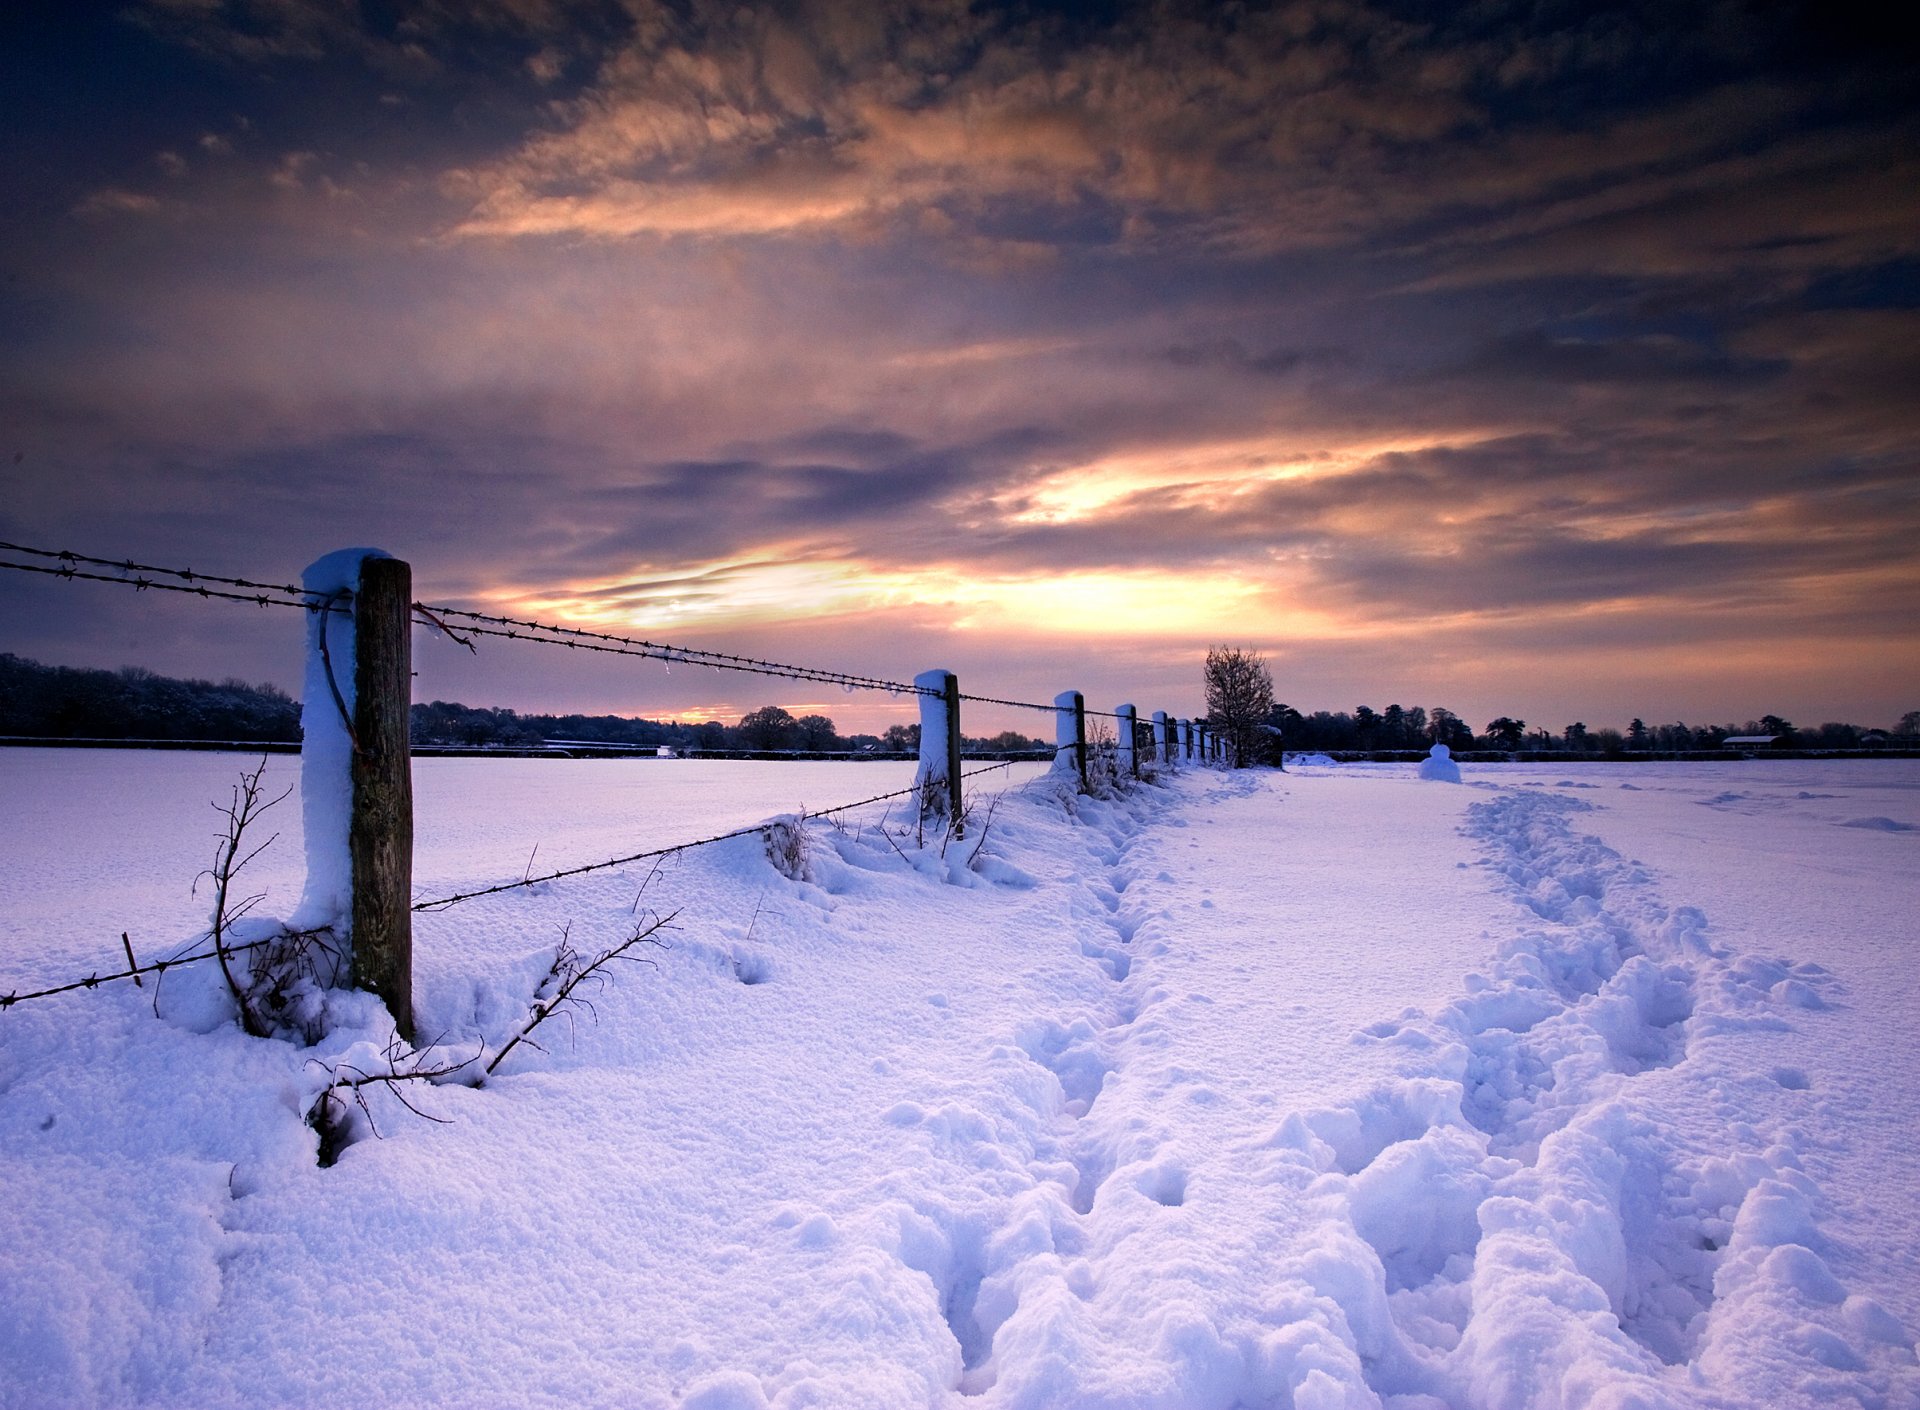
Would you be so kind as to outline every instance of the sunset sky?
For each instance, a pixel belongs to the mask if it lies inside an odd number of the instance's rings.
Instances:
[[[328,549],[370,543],[412,561],[418,597],[893,677],[946,666],[977,693],[1199,712],[1205,647],[1227,641],[1266,653],[1280,698],[1304,710],[1404,703],[1549,727],[1785,717],[1886,725],[1920,701],[1920,55],[1847,5],[1281,5],[657,4],[647,0],[131,0],[12,8],[0,24],[0,539],[282,581]],[[42,660],[298,683],[298,617],[0,573],[0,648]],[[422,636],[417,698],[727,720],[769,701],[866,729],[914,717],[910,701],[488,643],[477,656]],[[967,729],[1046,728],[1044,718],[982,712]]]

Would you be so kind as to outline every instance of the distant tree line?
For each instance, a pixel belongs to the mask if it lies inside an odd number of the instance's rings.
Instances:
[[[919,725],[895,725],[878,735],[867,733],[841,734],[831,718],[818,714],[797,716],[777,704],[758,707],[731,726],[718,721],[682,723],[613,716],[522,714],[504,708],[485,708],[439,701],[413,705],[412,730],[415,744],[514,747],[534,746],[554,740],[682,749],[918,755]],[[984,751],[1041,749],[1041,741],[1010,731],[987,738],[963,738],[965,748]]]
[[[1442,742],[1456,749],[1590,753],[1654,752],[1673,753],[1721,748],[1729,737],[1772,736],[1781,748],[1840,749],[1920,745],[1920,711],[1910,711],[1891,729],[1878,729],[1830,721],[1808,730],[1772,713],[1743,723],[1693,726],[1682,722],[1650,726],[1635,717],[1625,731],[1573,722],[1556,731],[1510,716],[1497,716],[1478,734],[1455,713],[1443,707],[1404,707],[1394,703],[1381,712],[1361,704],[1350,711],[1313,711],[1310,715],[1281,703],[1274,706],[1267,722],[1281,734],[1286,750],[1345,750],[1368,751],[1426,748]]]
[[[109,670],[48,666],[8,653],[0,653],[0,734],[30,737],[298,742],[300,705],[278,686],[234,680],[172,679],[138,667]]]
[[[1767,737],[1778,747],[1809,750],[1920,746],[1920,710],[1907,712],[1892,729],[1880,730],[1829,721],[1814,729],[1802,729],[1772,713],[1744,723],[1694,726],[1681,722],[1651,726],[1635,717],[1625,731],[1575,721],[1556,732],[1511,716],[1496,716],[1479,735],[1456,713],[1444,707],[1356,706],[1351,712],[1318,710],[1309,714],[1274,700],[1271,674],[1263,656],[1240,647],[1211,646],[1203,671],[1210,727],[1227,742],[1229,759],[1239,765],[1277,762],[1283,752],[1422,750],[1442,743],[1456,750],[1563,752],[1576,754],[1679,753],[1721,749],[1729,737]]]
[[[1426,748],[1437,741],[1455,748],[1595,753],[1712,751],[1733,736],[1774,735],[1784,747],[1820,750],[1920,745],[1920,710],[1910,711],[1888,730],[1834,721],[1803,729],[1776,715],[1722,725],[1648,724],[1636,717],[1624,731],[1574,722],[1552,731],[1511,716],[1495,717],[1480,734],[1445,707],[1357,706],[1351,711],[1302,711],[1274,700],[1266,662],[1256,654],[1223,647],[1210,650],[1207,676],[1209,719],[1246,762],[1264,762],[1277,747],[1292,751],[1367,751]],[[136,666],[110,670],[50,666],[0,652],[0,734],[31,737],[298,742],[300,704],[273,684],[170,678]],[[831,718],[766,704],[730,725],[721,722],[677,723],[611,715],[539,714],[439,701],[412,706],[412,740],[425,745],[532,747],[554,739],[677,749],[918,754],[919,725],[894,725],[881,734],[840,734]],[[971,752],[1043,750],[1042,740],[1008,731],[962,741]]]
[[[273,684],[170,678],[136,666],[113,670],[48,666],[8,653],[0,653],[0,735],[52,738],[195,740],[297,743],[301,737],[299,703]],[[831,718],[816,713],[796,717],[778,705],[760,706],[732,726],[719,722],[681,723],[608,715],[521,713],[508,709],[436,701],[412,706],[411,733],[415,745],[533,747],[555,739],[655,748],[835,752],[918,755],[919,725],[892,726],[882,734],[840,734]],[[1042,742],[1012,730],[994,736],[962,740],[969,751],[998,752],[1041,749]]]

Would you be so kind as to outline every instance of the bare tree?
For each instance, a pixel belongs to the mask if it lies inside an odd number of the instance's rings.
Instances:
[[[1234,767],[1246,767],[1259,759],[1263,737],[1260,727],[1273,709],[1273,681],[1263,656],[1237,647],[1218,646],[1209,648],[1205,666],[1205,684],[1209,723],[1228,743]]]

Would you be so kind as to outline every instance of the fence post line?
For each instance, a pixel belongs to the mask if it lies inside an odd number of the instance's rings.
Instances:
[[[411,649],[411,577],[409,564],[398,559],[369,557],[363,560],[354,600],[355,650],[354,754],[352,759],[350,816],[352,983],[385,1001],[401,1037],[414,1040],[411,961],[411,879],[413,828],[410,764]]]
[[[1115,707],[1117,740],[1121,753],[1120,764],[1131,777],[1138,778],[1138,758],[1137,709],[1132,703],[1123,703]]]

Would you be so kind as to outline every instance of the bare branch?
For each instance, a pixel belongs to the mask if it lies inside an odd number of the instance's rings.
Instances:
[[[630,953],[641,945],[665,946],[656,933],[669,926],[677,911],[663,917],[649,913],[625,940],[584,962],[570,944],[570,924],[563,928],[551,965],[529,1006],[528,1015],[520,1028],[487,1063],[483,1075],[491,1075],[510,1052],[523,1041],[533,1045],[529,1035],[556,1012],[565,1012],[570,1004],[582,1007],[597,1023],[597,1013],[588,999],[575,992],[590,978],[597,984],[606,982],[608,967],[616,960],[650,963],[644,956]]]

